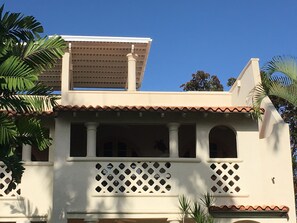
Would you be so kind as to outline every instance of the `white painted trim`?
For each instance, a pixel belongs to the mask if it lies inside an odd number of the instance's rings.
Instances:
[[[175,197],[177,198],[181,195],[175,194],[155,194],[149,193],[151,194],[99,194],[101,195],[97,194],[93,194],[92,197],[117,197],[115,198],[124,197],[124,198],[131,197],[163,197],[161,198],[166,197]]]
[[[214,92],[207,91],[201,92],[203,91],[189,91],[183,92],[177,91],[173,92],[157,91],[135,91],[131,92],[124,90],[119,90],[115,91],[111,90],[103,90],[99,91],[95,90],[94,91],[90,90],[86,91],[78,90],[71,90],[67,91],[70,93],[85,94],[93,93],[100,94],[146,94],[150,95],[153,94],[170,95],[174,94],[183,95],[224,95],[231,95],[233,94],[227,91],[212,91]]]
[[[26,166],[52,166],[54,165],[53,162],[47,162],[35,161],[31,161],[29,162],[23,162],[23,165]]]
[[[209,163],[214,163],[212,162],[219,163],[225,163],[223,162],[227,163],[225,162],[232,163],[238,163],[243,162],[243,160],[236,158],[211,158],[206,161]]]
[[[22,161],[22,164],[25,166],[53,166],[53,162],[43,161],[26,161],[28,162]],[[5,165],[4,162],[0,162],[0,165]]]
[[[201,159],[197,158],[179,158],[161,157],[163,158],[155,157],[68,157],[67,160],[67,162],[100,162],[98,161],[107,162],[136,162],[140,161],[151,162],[175,162],[194,163],[200,163],[201,161]]]
[[[24,198],[20,196],[6,196],[8,197],[4,196],[1,196],[0,199],[1,201],[5,201],[5,200],[9,201],[16,200],[14,201],[19,201],[24,200]]]
[[[152,42],[152,40],[151,38],[133,37],[119,37],[101,36],[84,36],[66,35],[61,35],[61,36],[65,41],[70,42],[74,41],[85,42],[121,42],[140,43],[148,43]]]
[[[249,195],[247,194],[223,194],[213,193],[212,196],[217,197],[249,197]]]

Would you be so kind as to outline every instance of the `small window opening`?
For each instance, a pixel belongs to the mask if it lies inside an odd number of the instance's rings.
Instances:
[[[210,158],[237,158],[237,150],[236,135],[234,131],[230,128],[225,126],[217,126],[213,128],[212,128],[209,134],[209,154]]]
[[[188,158],[195,158],[196,156],[196,129],[195,125],[187,124],[189,125],[182,125],[179,127],[178,134],[179,140],[178,138],[179,146],[179,157]]]
[[[36,145],[32,145],[31,157],[31,161],[36,161],[45,162],[49,161],[49,148],[43,149],[45,150],[40,150]],[[45,129],[45,136],[48,138],[50,134],[49,129]]]
[[[71,131],[70,150],[70,156],[73,157],[86,157],[87,145],[87,133],[85,125],[82,123],[72,123],[71,126]]]

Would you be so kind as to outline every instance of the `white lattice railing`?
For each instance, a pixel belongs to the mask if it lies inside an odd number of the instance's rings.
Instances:
[[[152,194],[150,193],[158,194],[162,194],[170,192],[172,188],[171,181],[171,162],[151,162],[143,161],[141,162],[98,162],[95,166],[97,173],[96,178],[95,176],[96,184],[95,191],[100,194]]]
[[[212,192],[218,194],[240,194],[238,193],[242,192],[241,177],[239,174],[240,170],[240,165],[239,163],[229,162],[214,162],[209,165],[212,172],[211,176],[210,177],[212,183],[210,186]]]
[[[9,189],[8,187],[12,177],[11,178],[11,173],[5,165],[0,165],[0,197],[13,197],[17,196],[21,194],[21,191],[18,185],[16,188],[17,189]]]

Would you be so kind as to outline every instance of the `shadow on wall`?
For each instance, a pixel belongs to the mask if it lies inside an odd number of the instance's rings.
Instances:
[[[51,213],[51,209],[49,208],[46,215],[40,215],[38,208],[38,207],[35,206],[34,203],[27,199],[19,198],[17,199],[17,203],[18,204],[14,205],[10,203],[6,203],[5,205],[9,206],[11,211],[11,214],[20,214],[30,219],[31,218],[37,218],[41,221],[46,221],[49,213]]]
[[[75,215],[81,215],[88,219],[97,219],[92,217],[95,213],[93,208],[89,208],[93,206],[92,202],[96,202],[97,206],[96,210],[105,210],[109,208],[105,205],[104,198],[96,197],[93,196],[95,191],[94,183],[96,175],[95,172],[95,162],[87,161],[85,162],[64,162],[55,172],[55,179],[54,179],[57,184],[55,185],[54,194],[53,215],[50,215],[49,222],[58,222],[64,219],[68,219],[68,223],[70,219],[76,219]],[[118,210],[123,204],[114,204],[119,206]]]

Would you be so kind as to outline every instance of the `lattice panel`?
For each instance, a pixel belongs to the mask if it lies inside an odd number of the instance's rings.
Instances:
[[[97,163],[96,166],[98,173],[95,178],[98,186],[95,189],[96,192],[106,194],[112,193],[113,194],[124,194],[128,193],[135,194],[148,194],[152,193],[157,194],[162,194],[167,193],[172,190],[171,179],[171,175],[170,171],[171,163],[167,162],[166,163],[156,162],[114,162],[112,163]]]
[[[0,165],[0,197],[12,197],[17,196],[21,194],[21,190],[18,185],[16,188],[17,189],[11,189],[13,190],[8,189],[8,186],[11,181],[11,173],[5,165]]]
[[[226,194],[238,194],[242,190],[239,173],[238,174],[239,170],[240,167],[238,163],[211,163],[210,167],[213,173],[210,177],[213,183],[211,186],[211,190],[213,193]]]

